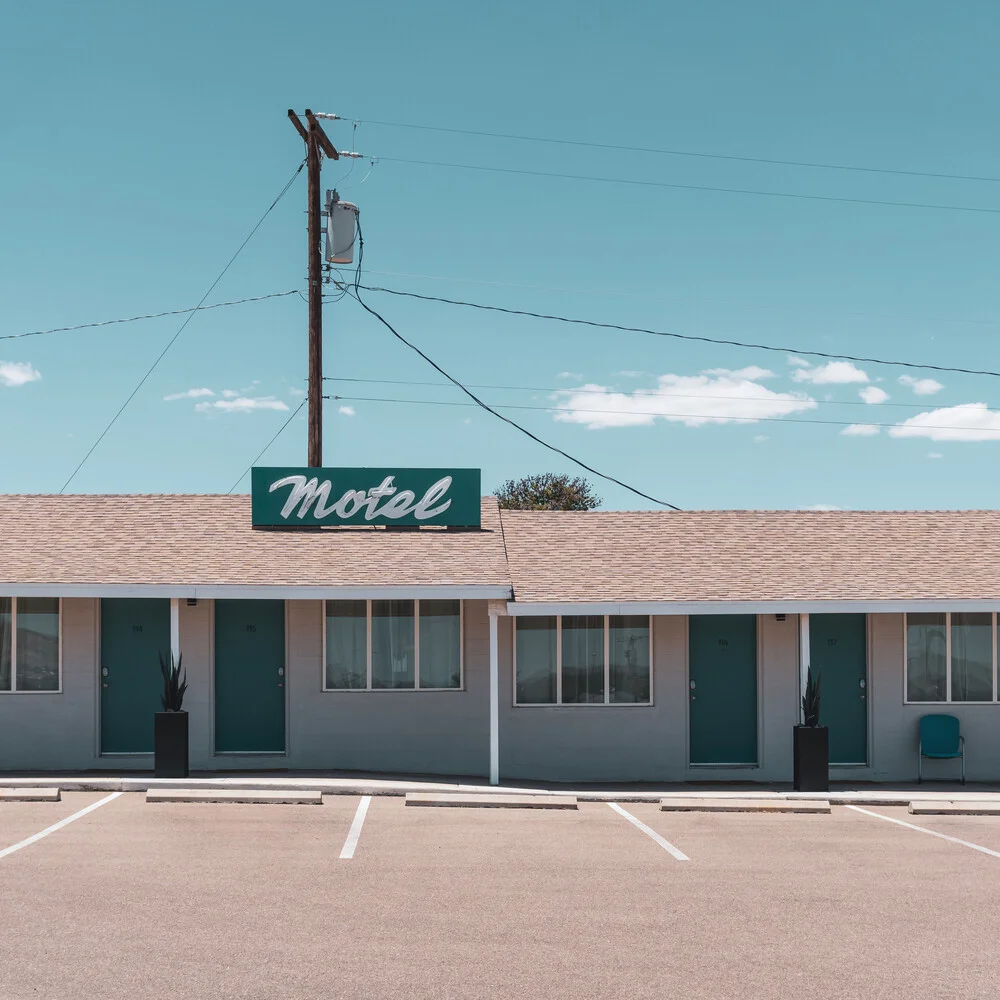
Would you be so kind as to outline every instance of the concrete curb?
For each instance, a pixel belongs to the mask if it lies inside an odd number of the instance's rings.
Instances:
[[[222,777],[177,779],[119,776],[54,776],[49,777],[11,778],[0,777],[0,789],[57,788],[63,791],[110,792],[145,792],[149,790],[175,788],[262,791],[318,792],[327,795],[402,797],[411,792],[460,793],[482,796],[510,795],[576,798],[580,802],[658,803],[671,798],[707,800],[744,799],[818,800],[836,804],[851,804],[869,806],[908,806],[911,800],[935,802],[1000,802],[1000,791],[972,791],[964,792],[890,788],[874,789],[852,789],[822,793],[800,793],[766,788],[729,790],[652,789],[648,790],[610,790],[534,788],[511,785],[488,786],[453,782],[366,778]]]

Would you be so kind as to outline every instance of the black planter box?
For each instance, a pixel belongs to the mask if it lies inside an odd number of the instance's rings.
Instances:
[[[809,727],[800,725],[794,727],[794,787],[795,791],[816,792],[829,792],[829,768],[828,727]]]
[[[187,778],[189,773],[188,734],[188,712],[155,712],[154,741],[154,773],[156,778]]]

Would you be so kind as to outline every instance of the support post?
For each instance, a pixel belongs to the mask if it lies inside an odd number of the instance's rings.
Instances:
[[[489,783],[496,786],[499,782],[499,660],[498,637],[498,618],[496,614],[490,613],[489,619],[490,681],[490,743],[489,758],[490,764]]]
[[[799,625],[799,657],[800,675],[799,706],[800,722],[804,722],[802,715],[801,700],[806,688],[810,663],[810,622],[808,613],[800,613],[798,617]]]
[[[170,598],[170,650],[175,662],[180,659],[180,636],[179,613],[179,598]]]

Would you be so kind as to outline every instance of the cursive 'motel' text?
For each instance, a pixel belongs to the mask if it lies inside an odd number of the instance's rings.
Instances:
[[[433,483],[418,501],[412,490],[398,490],[393,484],[394,476],[386,476],[379,486],[365,490],[348,489],[331,504],[332,482],[328,479],[321,481],[316,477],[308,478],[304,475],[289,475],[270,483],[269,493],[285,487],[292,487],[280,513],[281,518],[287,519],[294,514],[302,521],[313,507],[312,517],[319,520],[334,516],[343,520],[356,518],[364,510],[363,519],[369,522],[381,517],[394,520],[410,516],[419,521],[429,521],[448,510],[452,503],[450,498],[441,502],[453,484],[452,476],[446,476]]]

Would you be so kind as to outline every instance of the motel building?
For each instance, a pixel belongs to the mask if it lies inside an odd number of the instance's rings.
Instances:
[[[254,469],[252,495],[0,496],[0,772],[151,771],[154,715],[160,708],[159,653],[180,654],[186,671],[192,771],[344,771],[553,782],[790,782],[804,670],[822,670],[822,723],[828,726],[832,780],[900,782],[917,778],[919,718],[932,712],[955,715],[966,740],[968,780],[1000,782],[1000,710],[997,682],[997,611],[1000,607],[1000,512],[621,511],[536,512],[500,510],[494,497],[481,497],[479,470],[373,469]],[[957,779],[958,760],[928,761],[924,778]]]

